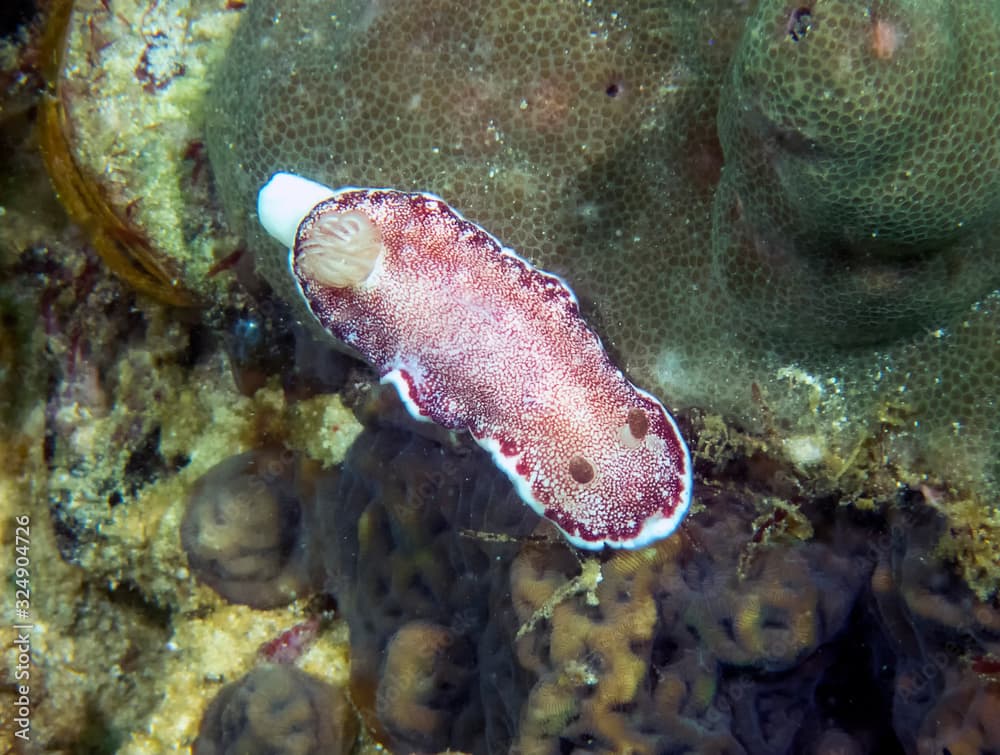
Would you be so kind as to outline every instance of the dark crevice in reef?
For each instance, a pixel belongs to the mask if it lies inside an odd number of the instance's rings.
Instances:
[[[13,35],[36,15],[37,11],[36,3],[32,0],[6,0],[0,7],[0,37],[5,38]]]

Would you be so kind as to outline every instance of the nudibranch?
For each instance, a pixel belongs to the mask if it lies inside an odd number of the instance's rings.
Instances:
[[[586,549],[643,547],[672,533],[688,510],[692,485],[690,454],[673,419],[658,399],[633,385],[613,363],[581,315],[576,297],[561,278],[538,269],[434,195],[385,189],[329,188],[290,173],[276,173],[258,193],[258,216],[267,232],[289,249],[289,270],[314,317],[330,334],[358,352],[376,368],[383,382],[394,384],[411,415],[453,430],[468,430],[510,479],[524,502],[557,525],[573,545]]]

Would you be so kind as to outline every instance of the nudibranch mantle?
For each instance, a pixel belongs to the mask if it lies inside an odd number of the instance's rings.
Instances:
[[[382,382],[394,384],[412,416],[455,430],[468,430],[507,475],[526,504],[556,524],[574,546],[589,549],[643,547],[672,533],[688,510],[692,486],[690,455],[674,421],[658,399],[633,385],[611,361],[598,338],[582,318],[575,295],[560,277],[541,271],[434,195],[383,189],[331,189],[293,174],[277,173],[258,193],[258,216],[265,229],[289,249],[289,268],[311,312],[328,332],[357,351],[378,369]]]

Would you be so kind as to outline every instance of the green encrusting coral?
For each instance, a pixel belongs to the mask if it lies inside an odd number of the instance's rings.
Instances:
[[[749,19],[723,87],[718,123],[726,165],[715,202],[714,257],[721,290],[757,327],[779,339],[795,338],[806,347],[884,345],[891,350],[896,339],[952,322],[1000,283],[1000,81],[992,74],[1000,53],[996,4],[901,0],[867,5],[845,0],[829,0],[789,13],[787,3],[766,0]]]
[[[221,66],[206,110],[208,151],[232,220],[249,237],[259,270],[293,302],[281,250],[260,236],[253,210],[256,191],[275,170],[290,170],[330,184],[431,190],[543,268],[565,276],[582,299],[584,311],[635,381],[675,408],[695,408],[767,434],[769,451],[791,460],[815,491],[837,489],[848,501],[890,495],[898,484],[931,486],[985,507],[996,498],[1000,441],[1000,348],[998,344],[997,137],[995,64],[1000,36],[999,3],[847,2],[820,0],[793,8],[781,3],[628,3],[426,2],[367,7],[360,4],[261,0],[251,6]]]

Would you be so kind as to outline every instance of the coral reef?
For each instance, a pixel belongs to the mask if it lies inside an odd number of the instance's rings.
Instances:
[[[469,752],[970,752],[995,750],[1000,618],[997,600],[998,297],[995,279],[996,128],[989,61],[997,59],[997,2],[749,2],[339,2],[287,1],[156,3],[121,3],[112,14],[80,1],[59,97],[68,126],[90,125],[63,146],[87,183],[108,156],[113,170],[88,188],[133,229],[140,228],[209,307],[176,312],[123,287],[56,207],[35,149],[31,34],[2,58],[0,202],[0,452],[0,513],[32,518],[32,717],[38,751],[187,752],[205,721],[203,746],[266,721],[300,734],[315,690],[344,689],[333,710],[344,743],[353,741],[353,707],[362,717],[358,753],[462,748]],[[330,182],[435,191],[534,262],[571,280],[589,320],[633,379],[667,398],[693,451],[696,486],[691,515],[673,537],[643,551],[580,555],[526,509],[481,452],[428,425],[414,428],[369,372],[309,340],[280,301],[233,292],[247,256],[224,256],[207,170],[198,171],[203,67],[221,59],[206,138],[221,191],[262,272],[282,291],[277,255],[262,255],[251,198],[273,169],[294,169]],[[251,521],[272,524],[287,484],[304,514],[297,538],[257,531],[265,545],[310,542],[309,597],[271,609],[232,603],[199,581],[182,543],[182,522],[192,494],[217,521],[215,544],[243,545],[247,533],[231,508],[247,478],[235,470],[243,453],[296,459],[271,481]],[[203,21],[246,19],[228,55],[199,46],[224,37]],[[770,284],[739,265],[747,243],[763,265],[788,252]],[[5,643],[0,703],[12,709],[14,655]],[[170,53],[183,37],[200,49],[183,76]],[[154,154],[158,130],[183,137]],[[145,50],[163,64],[136,71]]]
[[[503,523],[512,496],[491,495],[468,479],[478,456],[456,458],[446,446],[381,425],[369,428],[347,458],[328,526],[330,583],[352,627],[352,693],[376,739],[395,748],[425,752],[459,746],[473,752],[660,752],[677,750],[728,753],[835,752],[915,752],[937,737],[994,737],[973,722],[952,724],[944,712],[975,696],[974,716],[986,715],[991,686],[969,688],[967,669],[994,665],[971,659],[996,657],[996,607],[977,599],[949,564],[932,553],[946,522],[920,493],[909,494],[884,516],[823,499],[803,500],[792,515],[783,503],[768,510],[750,501],[767,499],[758,479],[730,471],[729,490],[697,490],[704,507],[689,517],[676,536],[647,549],[581,560],[556,538],[526,539]],[[470,505],[488,506],[477,530],[466,529],[456,515],[468,496]],[[377,469],[392,469],[375,483],[367,476]]]
[[[257,753],[280,753],[290,755],[319,755],[351,752],[358,730],[358,722],[348,702],[339,690],[293,667],[281,665],[266,665],[257,668],[241,679],[222,688],[206,710],[193,749],[194,755],[253,755]]]
[[[447,749],[457,733],[459,737],[467,737],[473,730],[468,721],[454,721],[455,713],[469,711],[467,703],[477,664],[470,640],[447,626],[416,620],[407,623],[393,635],[385,650],[385,659],[376,696],[376,708],[380,723],[408,746],[424,751]]]
[[[529,564],[511,569],[514,594],[534,594],[533,600],[515,601],[523,627],[518,640],[518,660],[540,675],[522,719],[519,746],[529,752],[554,752],[566,741],[604,751],[656,752],[681,747],[700,752],[785,751],[800,732],[810,731],[812,722],[803,719],[813,706],[802,703],[800,717],[790,716],[781,730],[754,734],[767,726],[763,700],[780,696],[807,701],[836,654],[831,650],[820,652],[842,633],[866,577],[854,558],[864,547],[860,532],[847,530],[846,522],[829,524],[826,535],[806,543],[787,543],[756,555],[745,575],[739,569],[740,554],[753,532],[746,507],[720,497],[682,530],[682,536],[645,551],[613,557],[602,565],[599,584],[545,611],[544,620],[528,623],[560,582],[574,576],[553,571],[545,552],[528,550],[518,556]],[[788,680],[784,672],[794,668],[797,672]]]
[[[961,753],[979,753],[992,751],[1000,740],[1000,687],[995,680],[984,680],[973,674],[966,674],[955,682],[927,717],[918,735],[917,752],[923,755],[946,752],[957,755]]]
[[[321,619],[312,642],[298,649],[297,665],[333,684],[347,683],[347,625],[330,616],[326,601],[302,602],[267,612],[228,604],[193,579],[181,543],[180,526],[193,485],[214,465],[247,449],[287,445],[313,453],[313,466],[338,462],[359,429],[339,397],[300,386],[286,397],[273,375],[248,397],[237,390],[225,347],[236,307],[227,301],[203,318],[170,310],[129,291],[105,269],[78,229],[68,224],[52,194],[41,163],[22,131],[6,132],[1,139],[16,146],[0,180],[2,284],[0,288],[0,375],[5,391],[0,418],[0,444],[7,462],[0,477],[0,518],[30,517],[31,655],[30,683],[32,739],[25,751],[156,753],[187,751],[203,711],[222,683],[242,676],[258,662],[258,648],[305,621]],[[6,628],[0,696],[7,710],[13,709],[14,667]],[[13,541],[5,538],[0,563],[12,575]],[[12,724],[5,716],[0,737],[7,744]],[[265,365],[266,344],[259,344],[255,359]],[[287,357],[288,381],[300,374]],[[239,369],[254,370],[252,356]],[[264,341],[281,326],[272,322]],[[306,371],[323,377],[325,367]]]
[[[892,718],[908,751],[923,750],[927,743],[925,732],[937,729],[952,730],[961,726],[946,723],[933,708],[947,711],[956,699],[967,700],[978,695],[969,673],[982,659],[993,659],[1000,650],[1000,612],[995,600],[981,601],[962,580],[953,563],[936,547],[948,521],[916,497],[892,513],[887,541],[874,552],[879,556],[871,580],[872,611],[882,628],[888,645],[883,651],[894,669]],[[982,678],[985,690],[991,688],[989,676]],[[993,662],[986,660],[983,668],[990,668]],[[988,742],[991,738],[987,731],[983,733]]]

